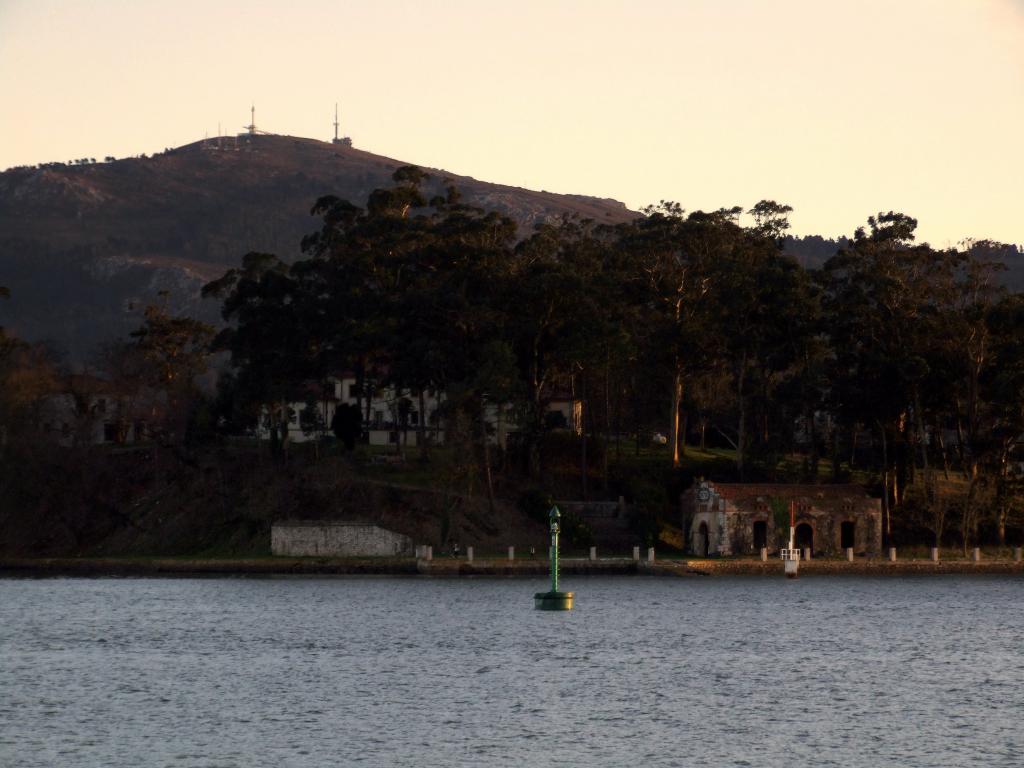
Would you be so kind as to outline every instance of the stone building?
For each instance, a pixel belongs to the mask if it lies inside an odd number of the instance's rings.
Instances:
[[[790,503],[795,504],[796,544],[801,549],[810,548],[813,554],[836,554],[851,546],[857,554],[878,554],[881,549],[881,500],[868,497],[860,485],[740,484],[699,481],[681,495],[682,522],[690,552],[699,556],[755,554],[763,547],[775,552],[788,537]]]
[[[413,554],[413,542],[409,537],[380,527],[368,522],[346,521],[291,520],[273,523],[271,531],[271,550],[273,555],[288,556],[403,556]]]

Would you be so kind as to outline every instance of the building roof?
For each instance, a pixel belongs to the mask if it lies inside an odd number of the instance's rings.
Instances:
[[[760,497],[769,497],[783,499],[793,499],[804,498],[833,500],[847,498],[870,498],[862,486],[855,484],[837,484],[829,485],[807,484],[765,484],[743,483],[722,483],[708,482],[708,486],[726,500],[742,500]]]

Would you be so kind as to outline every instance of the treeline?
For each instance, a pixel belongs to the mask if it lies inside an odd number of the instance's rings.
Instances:
[[[999,286],[997,256],[1005,246],[984,240],[946,251],[915,242],[916,220],[894,211],[873,216],[818,270],[805,269],[783,251],[789,207],[765,200],[750,208],[688,213],[664,201],[630,223],[611,227],[575,218],[544,225],[524,238],[510,218],[464,204],[456,188],[427,201],[421,191],[426,174],[412,166],[396,170],[393,187],[373,191],[364,208],[328,195],[313,207],[323,226],[302,242],[304,257],[290,265],[271,254],[249,253],[240,266],[205,287],[203,294],[221,299],[227,327],[213,346],[231,354],[232,374],[221,381],[226,422],[252,421],[257,404],[281,438],[298,384],[353,370],[364,395],[385,384],[415,397],[428,389],[446,393],[452,435],[461,434],[475,449],[490,488],[494,450],[487,439],[494,405],[513,404],[521,439],[519,456],[527,476],[539,476],[551,397],[567,391],[582,405],[579,462],[583,496],[594,474],[607,486],[609,449],[629,433],[638,454],[643,434],[666,431],[673,467],[679,467],[687,442],[713,442],[733,448],[736,479],[776,478],[787,455],[802,454],[804,479],[816,483],[827,458],[835,482],[865,471],[883,498],[886,536],[944,539],[953,529],[966,546],[987,533],[1002,542],[1021,514],[1020,451],[1024,417],[1024,300]],[[592,472],[594,454],[604,465]]]
[[[312,208],[323,224],[302,242],[303,257],[289,264],[271,254],[253,253],[202,292],[220,301],[227,327],[216,336],[202,323],[151,307],[131,340],[106,347],[92,365],[93,377],[69,377],[49,351],[0,334],[0,493],[9,503],[30,504],[45,487],[55,514],[66,506],[57,492],[101,476],[75,428],[56,445],[43,413],[56,404],[88,430],[100,401],[119,400],[106,417],[120,437],[137,418],[153,453],[146,477],[160,479],[174,467],[182,483],[202,447],[264,428],[278,457],[284,457],[293,404],[310,399],[310,385],[347,371],[355,375],[364,420],[374,391],[392,387],[425,428],[424,393],[443,392],[445,438],[466,468],[462,493],[481,487],[491,498],[549,486],[551,467],[573,466],[579,496],[624,495],[655,512],[674,510],[675,493],[693,479],[687,449],[724,448],[730,462],[698,469],[719,480],[861,482],[883,499],[885,537],[900,544],[1000,542],[1019,538],[1024,511],[1022,472],[1024,424],[1024,298],[1000,285],[1002,244],[982,241],[943,251],[915,241],[915,220],[893,211],[870,217],[818,270],[803,267],[785,251],[789,207],[765,200],[748,209],[687,212],[665,201],[622,226],[568,218],[523,234],[508,217],[463,203],[456,188],[426,200],[424,172],[408,166],[395,171],[393,186],[373,191],[363,207],[328,195]],[[231,358],[212,395],[196,381],[220,352]],[[659,474],[650,475],[649,445],[658,432],[668,439],[667,461]],[[553,398],[576,401],[575,424],[558,423],[549,406]],[[107,484],[96,482],[95,495],[115,519],[132,490],[106,502]],[[517,428],[507,447],[491,440],[502,419]],[[422,431],[417,442],[427,463],[429,442]]]

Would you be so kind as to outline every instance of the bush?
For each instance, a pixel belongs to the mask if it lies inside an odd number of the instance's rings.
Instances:
[[[517,500],[516,505],[520,512],[529,518],[538,522],[547,524],[549,512],[553,504],[551,494],[541,489],[528,489],[521,494]]]
[[[577,548],[588,548],[593,545],[593,533],[588,524],[575,512],[568,511],[562,513],[561,522],[561,533],[563,541],[569,546]]]
[[[631,531],[647,546],[654,546],[658,540],[662,526],[664,513],[666,506],[666,493],[663,485],[641,478],[634,478],[630,485],[628,497],[632,502],[632,507],[629,518]]]
[[[541,445],[541,453],[544,465],[557,473],[574,473],[579,471],[581,452],[581,437],[569,431],[551,431],[544,435]],[[587,458],[589,467],[593,469],[601,466],[605,448],[603,442],[599,437],[590,435],[587,441]]]

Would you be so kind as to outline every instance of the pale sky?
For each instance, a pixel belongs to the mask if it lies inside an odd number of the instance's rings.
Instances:
[[[0,0],[0,168],[56,160],[151,153],[214,135],[219,121],[228,134],[248,123],[250,101],[255,101],[257,126],[272,132],[329,139],[335,101],[341,103],[342,129],[361,149],[426,166],[522,187],[617,198],[635,209],[663,198],[679,201],[687,210],[743,205],[768,197],[794,206],[793,231],[798,234],[848,235],[872,213],[894,209],[919,218],[919,236],[941,246],[969,237],[1024,243],[1024,0],[554,0],[411,2],[172,0]]]

